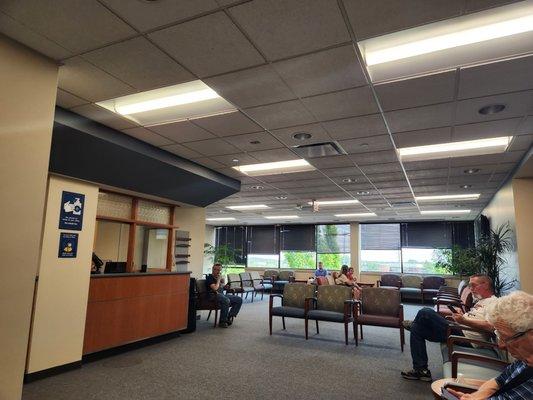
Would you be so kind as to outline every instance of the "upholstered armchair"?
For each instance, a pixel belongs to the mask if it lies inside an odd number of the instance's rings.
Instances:
[[[422,301],[429,299],[430,300],[437,295],[441,287],[445,286],[445,281],[443,277],[435,276],[427,276],[423,278],[422,285]]]
[[[254,297],[256,293],[261,292],[261,300],[263,300],[264,292],[267,291],[271,291],[272,289],[272,284],[270,280],[264,281],[266,280],[262,279],[257,271],[251,271],[250,275],[255,292]]]
[[[465,312],[469,311],[473,304],[473,296],[470,288],[467,285],[462,291],[459,299],[452,297],[443,297],[439,296],[436,301],[435,310],[441,315],[445,317],[451,315],[452,313],[448,306],[452,306],[455,308]]]
[[[377,287],[379,287],[391,289],[399,289],[402,285],[400,276],[395,274],[383,274],[377,282]]]
[[[206,279],[197,279],[196,282],[197,308],[197,310],[209,310],[208,320],[213,310],[215,311],[215,316],[214,327],[217,327],[218,311],[220,307],[218,303],[217,297],[208,290],[206,284]]]
[[[362,288],[361,301],[357,305],[354,316],[354,325],[356,330],[358,325],[360,326],[361,340],[363,339],[363,325],[378,326],[396,328],[400,330],[400,339],[401,349],[403,353],[405,341],[404,328],[402,323],[404,318],[403,311],[403,305],[401,304],[399,291],[382,288]],[[356,341],[356,345],[358,345],[358,336],[356,331],[355,335]]]
[[[283,292],[284,286],[289,283],[295,282],[294,271],[290,270],[280,270],[276,278],[273,283],[273,291],[279,292],[277,293]]]
[[[318,321],[323,321],[343,323],[345,330],[345,344],[348,345],[348,324],[353,322],[353,311],[355,302],[352,298],[352,288],[346,286],[330,285],[318,286],[316,297],[306,298],[305,335],[308,340],[308,320],[316,320],[316,325],[317,335],[319,331]],[[354,324],[354,339],[356,334]]]
[[[285,317],[304,319],[306,310],[305,308],[306,302],[306,298],[314,297],[315,293],[315,286],[311,285],[295,283],[288,283],[283,288],[283,294],[271,294],[269,300],[269,331],[272,336],[272,326],[273,316],[281,317],[284,331],[286,329],[285,322]],[[274,306],[274,298],[281,298],[281,306]]]
[[[422,277],[418,275],[402,275],[401,279],[402,285],[400,289],[401,300],[409,299],[412,300],[419,300],[423,303],[422,294]]]

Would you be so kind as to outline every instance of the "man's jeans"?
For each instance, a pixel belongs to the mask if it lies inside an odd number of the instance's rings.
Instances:
[[[428,365],[428,359],[425,340],[428,340],[432,342],[445,342],[447,330],[449,323],[446,319],[430,308],[422,308],[417,314],[410,329],[410,340],[411,354],[413,362],[413,368],[416,370],[427,369]]]
[[[217,293],[217,298],[221,309],[220,318],[219,322],[227,322],[230,317],[236,317],[241,307],[242,303],[242,298],[238,296],[232,295],[227,294],[225,295],[221,293]]]

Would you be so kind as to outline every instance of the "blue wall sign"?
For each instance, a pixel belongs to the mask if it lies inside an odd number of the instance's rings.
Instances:
[[[61,258],[77,258],[78,237],[78,233],[73,233],[61,232],[60,235],[58,257]]]
[[[71,192],[63,191],[62,195],[59,224],[59,229],[78,230],[82,230],[83,214],[85,199],[85,195]]]

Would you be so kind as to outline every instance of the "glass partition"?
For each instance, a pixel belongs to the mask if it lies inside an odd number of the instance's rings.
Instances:
[[[152,228],[147,226],[137,225],[136,228],[136,235],[134,257],[133,266],[134,264],[134,270],[141,270],[143,265],[147,265],[147,269],[166,269],[166,262],[168,242],[168,229],[164,229]]]
[[[97,220],[96,223],[94,250],[95,254],[105,263],[106,261],[121,262],[127,262],[128,243],[130,224],[101,220]]]

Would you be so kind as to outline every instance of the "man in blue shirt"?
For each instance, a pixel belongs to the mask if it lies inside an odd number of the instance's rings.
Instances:
[[[212,274],[209,274],[206,279],[206,284],[207,290],[217,297],[220,308],[220,314],[219,327],[226,328],[233,323],[233,319],[237,316],[242,304],[242,298],[234,295],[227,294],[223,294],[224,286],[224,282],[221,274],[222,264],[217,263],[212,266]]]
[[[319,276],[323,277],[327,276],[328,272],[323,266],[323,263],[321,262],[318,263],[318,268],[315,272],[315,277],[319,277]]]

